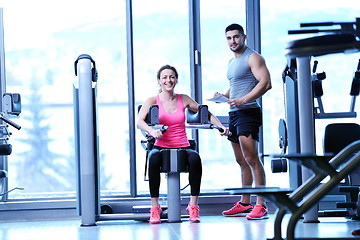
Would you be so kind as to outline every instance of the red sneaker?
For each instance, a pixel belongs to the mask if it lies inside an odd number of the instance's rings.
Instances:
[[[150,211],[150,223],[153,224],[157,224],[161,223],[160,215],[162,211],[160,206],[155,206],[157,207],[152,207]]]
[[[245,217],[246,215],[250,213],[253,208],[252,205],[243,206],[241,202],[238,202],[234,204],[234,205],[231,209],[223,211],[222,214],[225,216],[241,216]]]
[[[190,216],[189,219],[190,222],[195,223],[201,222],[200,221],[199,213],[200,209],[198,205],[196,205],[188,204],[188,207],[186,209]]]
[[[251,220],[256,220],[267,219],[269,218],[268,214],[268,210],[264,206],[260,204],[256,204],[251,212],[247,216],[246,214],[246,219]]]

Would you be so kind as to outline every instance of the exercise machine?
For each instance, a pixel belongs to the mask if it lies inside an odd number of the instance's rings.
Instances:
[[[311,72],[311,57],[339,53],[360,51],[360,17],[355,22],[343,23],[315,23],[301,24],[301,27],[327,26],[340,25],[339,29],[334,28],[322,30],[312,29],[289,31],[289,34],[325,32],[329,34],[302,39],[289,42],[285,52],[288,59],[288,64],[282,77],[291,78],[286,83],[287,117],[285,134],[287,135],[288,153],[277,157],[286,158],[297,164],[290,166],[290,173],[298,182],[290,184],[290,189],[270,188],[227,189],[234,194],[252,193],[262,195],[274,202],[278,207],[274,224],[274,240],[288,240],[299,239],[294,237],[295,227],[299,219],[304,216],[303,223],[318,223],[318,213],[316,204],[345,178],[354,171],[360,162],[360,141],[356,141],[347,146],[334,156],[332,154],[316,155],[315,146],[315,132],[314,122],[316,117],[356,117],[354,109],[355,99],[358,94],[356,87],[358,80],[354,80],[355,90],[351,91],[352,99],[350,111],[341,113],[331,114],[324,113],[320,100],[318,108],[314,107],[313,81],[321,80],[324,76],[316,75],[316,67]],[[285,213],[292,213],[287,225],[286,238],[282,238],[282,221]],[[326,183],[319,185],[326,177],[330,177]],[[321,92],[317,91],[318,97],[321,97]],[[297,167],[301,165],[301,173]]]
[[[0,114],[0,160],[1,158],[0,165],[0,200],[4,202],[8,200],[8,193],[17,189],[22,190],[24,189],[20,187],[16,187],[10,190],[8,188],[8,179],[7,156],[12,153],[12,146],[9,142],[9,138],[11,137],[11,132],[8,127],[11,126],[18,130],[22,127],[9,119],[9,118],[18,117],[21,112],[21,101],[20,94],[16,93],[4,93],[2,100],[2,111]]]
[[[293,41],[289,43],[286,50],[286,54],[288,59],[287,74],[283,74],[291,78],[286,77],[286,87],[293,85],[289,88],[291,96],[287,95],[286,98],[290,102],[287,106],[287,121],[288,129],[292,128],[296,129],[294,134],[289,133],[288,137],[289,145],[291,141],[297,148],[289,148],[289,154],[296,153],[311,154],[315,154],[315,119],[334,118],[356,118],[355,105],[356,98],[359,94],[359,82],[360,80],[358,70],[356,70],[352,81],[350,94],[352,98],[349,111],[329,113],[324,111],[321,99],[323,93],[321,83],[326,77],[326,73],[316,73],[318,61],[314,62],[312,72],[311,69],[311,57],[332,54],[348,52],[358,52],[360,49],[360,42],[357,40],[360,35],[360,18],[357,18],[355,22],[343,23],[325,22],[327,23],[304,23],[299,25],[305,29],[289,31],[289,34],[324,33],[328,34]],[[316,206],[315,206],[304,215],[304,222],[318,222],[318,211]],[[309,178],[313,173],[306,168],[301,168],[301,174],[302,182]],[[308,29],[317,26],[325,27],[328,26],[340,26],[340,29]],[[290,105],[293,101],[297,103],[295,109]],[[316,107],[314,103],[314,98],[316,98],[318,106]]]
[[[81,217],[81,226],[95,226],[97,221],[116,220],[135,220],[144,221],[150,219],[150,213],[136,207],[132,213],[114,214],[110,205],[105,205],[101,206],[100,201],[99,178],[99,164],[100,160],[99,156],[98,141],[99,137],[97,127],[97,101],[96,97],[97,87],[97,71],[95,62],[90,55],[82,54],[77,59],[74,64],[75,70],[75,75],[79,78],[73,83],[75,138],[75,147],[77,166],[77,205],[78,213]],[[167,204],[168,202],[167,211],[160,217],[167,218],[168,222],[181,222],[180,185],[179,177],[181,172],[186,172],[186,156],[184,151],[180,149],[164,149],[163,154],[163,172],[166,172],[168,185]],[[208,106],[202,105],[196,113],[189,111],[187,112],[188,128],[205,129],[212,129],[217,127],[209,123]],[[147,118],[148,124],[153,125],[158,125],[158,106],[151,106],[148,113]],[[148,151],[150,139],[148,139],[144,144]]]

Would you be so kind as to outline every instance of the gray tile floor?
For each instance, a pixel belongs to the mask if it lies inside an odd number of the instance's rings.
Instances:
[[[270,219],[258,221],[249,221],[242,217],[204,216],[201,217],[201,223],[190,223],[187,219],[183,219],[183,223],[169,223],[163,222],[162,224],[152,225],[146,222],[132,221],[109,221],[97,222],[97,226],[89,227],[80,227],[81,220],[50,221],[16,222],[4,222],[0,223],[0,240],[88,240],[110,240],[114,239],[129,240],[176,240],[180,239],[189,240],[230,239],[259,240],[265,239],[273,237],[273,225],[274,215],[270,214]],[[303,237],[310,238],[338,238],[340,239],[357,238],[351,235],[351,230],[360,228],[360,221],[354,221],[343,218],[328,217],[330,218],[320,218],[321,224],[298,222],[295,235],[297,239]],[[288,216],[286,216],[283,223],[287,222]]]

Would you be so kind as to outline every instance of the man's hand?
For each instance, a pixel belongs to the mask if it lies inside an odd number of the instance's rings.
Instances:
[[[223,127],[222,129],[224,130],[220,132],[220,135],[223,136],[231,136],[232,134],[228,128]]]
[[[245,103],[246,105],[246,102],[244,98],[237,98],[235,99],[230,99],[228,102],[228,104],[232,106],[237,108],[241,108]]]

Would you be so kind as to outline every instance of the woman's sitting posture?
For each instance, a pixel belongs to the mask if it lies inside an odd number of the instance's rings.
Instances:
[[[152,206],[151,211],[150,224],[161,223],[160,217],[161,211],[159,204],[160,170],[162,161],[160,149],[177,149],[181,148],[187,150],[188,160],[189,182],[191,190],[191,197],[186,211],[189,213],[191,222],[200,222],[199,214],[198,197],[199,197],[202,171],[202,165],[200,156],[196,151],[191,149],[186,133],[185,122],[186,122],[185,109],[188,108],[194,112],[198,112],[199,104],[186,94],[175,94],[174,89],[178,81],[178,74],[175,68],[166,64],[158,70],[157,77],[158,84],[161,88],[159,94],[147,99],[140,110],[137,126],[144,131],[155,138],[154,146],[148,155],[149,167],[149,183]],[[145,122],[148,110],[151,105],[159,105],[159,124],[168,126],[168,130],[164,133],[158,129],[154,129]],[[225,128],[217,118],[209,112],[210,122],[224,130],[220,134],[227,137],[231,134],[227,128]]]

